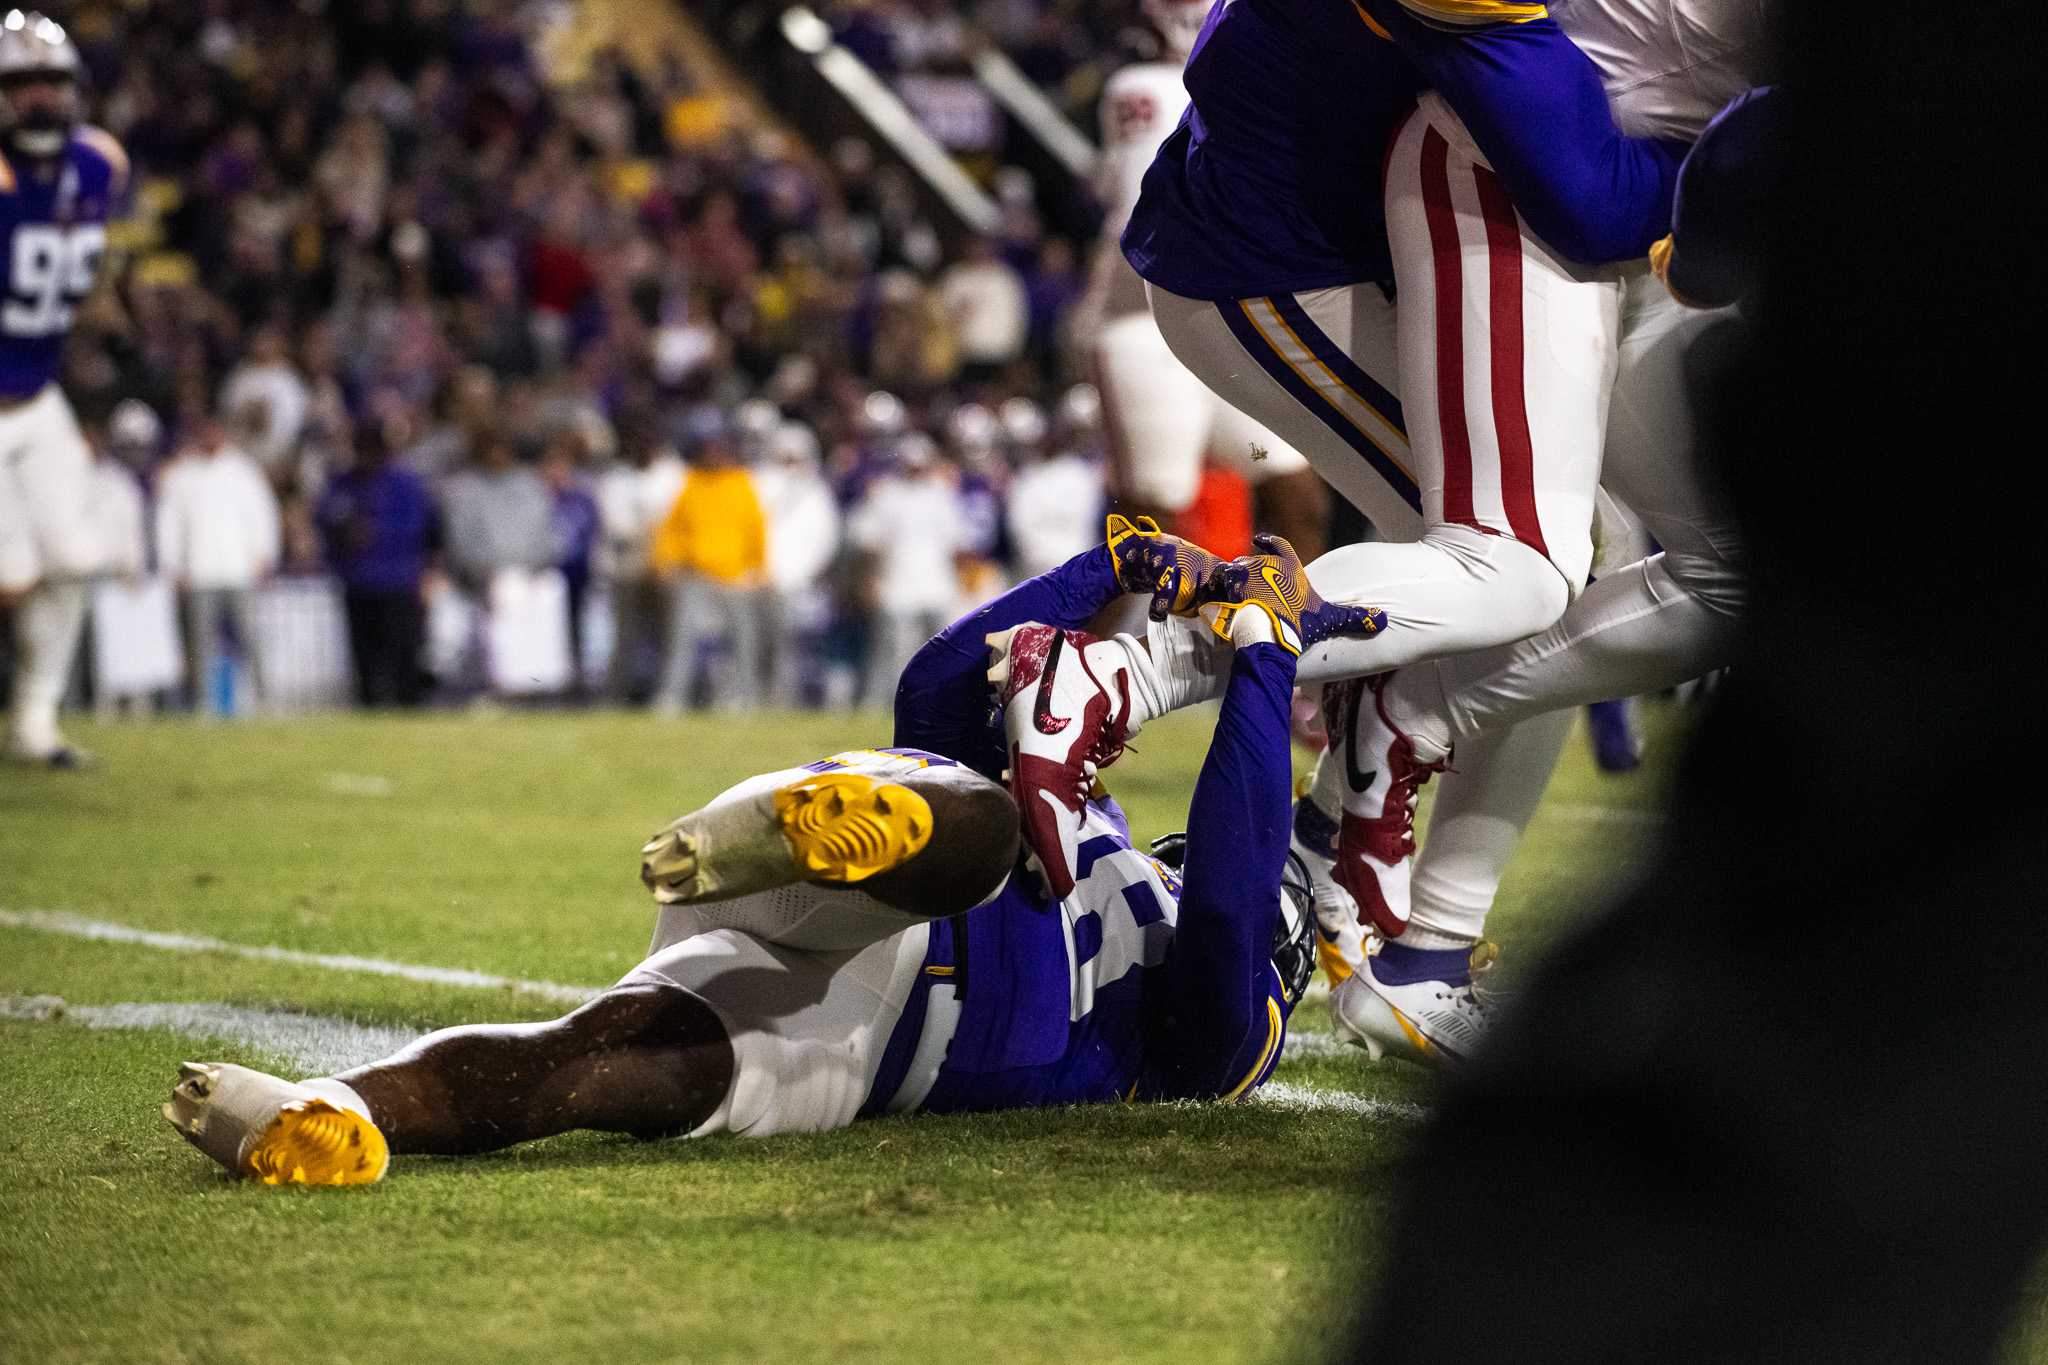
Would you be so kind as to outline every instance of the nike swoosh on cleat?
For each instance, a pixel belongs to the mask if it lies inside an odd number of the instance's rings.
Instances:
[[[1362,690],[1351,697],[1343,730],[1343,741],[1342,745],[1347,784],[1353,792],[1361,795],[1369,791],[1377,776],[1377,770],[1361,771],[1356,759],[1356,742],[1358,715],[1362,702]]]
[[[1038,681],[1038,691],[1033,708],[1033,723],[1038,732],[1049,737],[1059,734],[1070,724],[1070,719],[1051,716],[1049,709],[1055,674],[1064,646],[1064,632],[1057,632],[1053,635]]]

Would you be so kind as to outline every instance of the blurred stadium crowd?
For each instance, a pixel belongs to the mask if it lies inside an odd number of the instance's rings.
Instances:
[[[212,710],[335,699],[304,674],[322,618],[336,643],[325,669],[372,706],[520,693],[685,705],[882,701],[908,652],[964,605],[1063,559],[1099,535],[1105,496],[1100,414],[1067,335],[1084,286],[1079,245],[1042,227],[1027,177],[997,175],[1004,226],[948,252],[905,173],[850,138],[820,158],[722,96],[673,53],[636,69],[609,48],[587,55],[568,76],[546,56],[566,6],[441,0],[141,5],[80,3],[69,23],[88,65],[91,116],[127,145],[138,171],[117,280],[78,321],[64,383],[101,461],[107,531],[126,581],[104,586],[96,610],[111,620],[148,609],[144,586],[179,606],[177,698]],[[1114,41],[1090,31],[1107,10],[1016,2],[982,16],[1035,78],[1084,102]],[[890,72],[940,59],[960,27],[949,6],[826,6],[841,36]],[[1243,490],[1221,473],[1196,515],[1215,544],[1241,542],[1249,528]],[[170,679],[102,657],[149,630],[95,629],[99,699]]]

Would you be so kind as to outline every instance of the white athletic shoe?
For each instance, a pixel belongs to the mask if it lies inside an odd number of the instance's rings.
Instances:
[[[1483,1040],[1489,1026],[1491,1007],[1473,978],[1490,967],[1498,952],[1493,944],[1481,942],[1466,955],[1470,970],[1447,973],[1447,979],[1430,978],[1393,982],[1377,954],[1368,955],[1360,969],[1334,988],[1330,1004],[1336,1033],[1343,1040],[1362,1047],[1376,1060],[1389,1055],[1435,1067],[1455,1067],[1467,1062]]]
[[[1019,810],[1024,839],[1054,897],[1063,899],[1073,891],[1083,808],[1094,787],[1098,771],[1114,762],[1124,749],[1132,708],[1128,673],[1092,634],[1031,623],[987,636],[992,655],[988,678],[1001,710],[1009,759],[1008,786]]]
[[[390,1158],[386,1139],[366,1115],[339,1104],[309,1087],[234,1064],[185,1063],[162,1114],[190,1143],[234,1173],[267,1184],[356,1185],[376,1182],[387,1172]]]

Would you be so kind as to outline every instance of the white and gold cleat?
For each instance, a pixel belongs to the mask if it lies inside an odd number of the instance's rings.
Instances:
[[[1440,1068],[1455,1068],[1467,1062],[1483,1041],[1492,1020],[1487,996],[1475,984],[1475,978],[1489,970],[1498,956],[1498,947],[1483,941],[1470,949],[1411,954],[1412,958],[1440,960],[1439,974],[1417,969],[1412,961],[1399,970],[1390,970],[1384,959],[1395,950],[1383,946],[1379,953],[1366,956],[1353,973],[1333,987],[1330,1004],[1335,1032],[1340,1039],[1363,1047],[1373,1059],[1392,1056]]]
[[[367,1116],[317,1093],[310,1087],[233,1064],[188,1063],[181,1065],[180,1078],[162,1112],[167,1120],[194,1146],[236,1174],[265,1184],[362,1185],[382,1179],[391,1159],[385,1136]]]
[[[660,904],[676,904],[718,900],[787,885],[797,881],[852,885],[906,863],[929,843],[935,822],[928,801],[914,789],[882,777],[858,772],[825,772],[703,808],[674,822],[643,846],[641,878]]]

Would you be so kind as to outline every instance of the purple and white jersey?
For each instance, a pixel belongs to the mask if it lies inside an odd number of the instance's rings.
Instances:
[[[100,129],[81,125],[63,155],[43,162],[0,153],[0,306],[0,401],[32,398],[56,378],[76,309],[94,289],[105,251],[108,223],[126,189],[128,162],[117,141]]]

